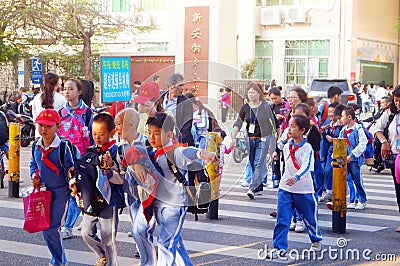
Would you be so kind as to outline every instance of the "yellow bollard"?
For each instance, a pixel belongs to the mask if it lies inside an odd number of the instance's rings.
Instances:
[[[18,198],[19,196],[20,169],[20,127],[19,123],[9,123],[9,147],[10,145],[9,154],[9,168],[8,172],[9,178],[9,197],[13,197]]]
[[[213,132],[209,132],[208,135],[207,147],[207,151],[211,152],[215,152],[217,156],[217,161],[207,164],[207,171],[209,176],[211,187],[211,200],[208,213],[206,215],[206,219],[218,219],[218,204],[220,184],[219,172],[220,164],[220,142],[221,140],[220,133]]]
[[[335,233],[346,233],[346,213],[347,209],[346,200],[347,174],[347,146],[346,139],[341,139],[335,138],[333,141],[333,155],[332,166],[333,170],[332,193],[332,201],[333,205],[332,216],[332,231]]]

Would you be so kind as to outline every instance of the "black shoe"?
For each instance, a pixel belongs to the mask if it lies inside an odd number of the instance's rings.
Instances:
[[[386,168],[382,165],[379,165],[377,169],[376,168],[375,173],[379,173],[385,169]]]
[[[140,258],[140,254],[137,249],[134,253],[134,257],[136,258]]]

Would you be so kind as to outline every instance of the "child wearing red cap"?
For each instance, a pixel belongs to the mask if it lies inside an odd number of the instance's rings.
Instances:
[[[73,161],[71,152],[66,144],[65,147],[65,153],[63,162],[61,162],[60,154],[59,150],[61,141],[56,133],[59,129],[60,121],[60,117],[57,111],[53,109],[44,109],[37,117],[35,122],[38,126],[38,130],[41,137],[32,144],[32,155],[30,163],[30,175],[34,186],[39,185],[44,185],[49,192],[51,190],[50,229],[43,231],[43,236],[47,246],[52,256],[50,261],[50,265],[67,265],[67,261],[60,232],[61,225],[64,223],[64,217],[68,206],[68,202],[70,194],[69,185],[69,173],[73,167]],[[39,170],[38,176],[34,173]]]

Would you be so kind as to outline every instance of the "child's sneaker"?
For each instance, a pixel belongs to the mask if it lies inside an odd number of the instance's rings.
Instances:
[[[310,251],[319,252],[322,250],[322,246],[320,242],[316,242],[312,243],[312,244],[310,248]]]
[[[295,232],[299,232],[297,233],[303,232],[306,228],[306,227],[303,221],[297,221],[296,224],[295,228]]]
[[[106,264],[106,258],[104,257],[101,258],[96,261],[96,262],[95,266],[105,266]]]
[[[333,210],[333,202],[331,201],[327,201],[329,202],[325,202],[327,203],[325,204],[328,209]]]
[[[289,230],[294,231],[296,226],[296,223],[292,222],[290,225]]]
[[[364,210],[366,206],[366,203],[362,203],[361,202],[357,203],[357,205],[355,206],[355,210]]]
[[[319,198],[318,202],[321,203],[328,201],[331,201],[332,199],[332,195],[327,192],[323,192],[322,196]]]
[[[274,248],[270,250],[267,255],[267,259],[273,260],[274,259],[284,259],[286,257],[287,253],[284,249],[279,250],[275,248]]]
[[[62,237],[62,239],[68,239],[73,237],[73,233],[72,228],[65,228],[65,227],[61,229]]]
[[[274,211],[269,214],[269,215],[274,218],[276,218],[277,214],[277,213],[278,212]],[[399,226],[399,228],[400,228],[400,227]]]
[[[349,203],[347,206],[347,209],[355,209],[356,205],[356,203],[355,202],[351,202],[353,203]]]
[[[241,182],[241,186],[244,187],[249,187],[250,183],[248,183],[248,182],[244,180],[244,181]]]

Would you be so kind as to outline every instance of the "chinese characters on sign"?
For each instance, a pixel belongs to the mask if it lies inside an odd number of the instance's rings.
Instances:
[[[188,88],[195,96],[208,98],[208,91],[209,43],[209,6],[193,6],[185,8],[185,28],[184,61],[188,63],[185,64],[185,71],[184,76],[187,81]]]
[[[131,68],[130,61],[129,57],[120,58],[114,57],[101,57],[101,80],[102,102],[126,101],[131,99],[130,69]]]

